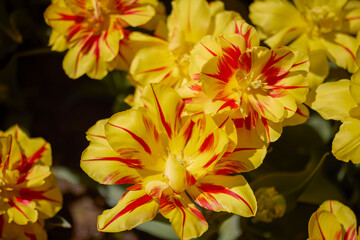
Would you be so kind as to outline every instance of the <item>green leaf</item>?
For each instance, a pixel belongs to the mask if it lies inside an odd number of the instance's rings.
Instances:
[[[234,215],[222,223],[219,230],[219,235],[218,240],[236,240],[242,233],[240,226],[240,219],[241,217],[237,215]]]
[[[136,229],[143,231],[159,238],[168,240],[177,239],[178,239],[177,235],[176,235],[171,226],[168,222],[168,224],[161,222],[153,220],[149,222],[146,222],[136,227]]]

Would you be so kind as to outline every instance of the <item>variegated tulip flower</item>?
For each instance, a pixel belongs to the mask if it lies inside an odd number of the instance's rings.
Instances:
[[[50,40],[50,44],[55,51],[62,51],[69,49],[65,56],[63,63],[63,67],[67,75],[71,78],[77,78],[85,74],[94,79],[101,79],[106,76],[109,67],[108,64],[114,60],[118,54],[120,46],[126,34],[124,29],[130,26],[135,27],[146,23],[154,16],[155,12],[154,8],[158,4],[157,0],[71,0],[65,1],[59,0],[52,3],[45,12],[45,18],[47,23],[52,27],[53,31]]]
[[[189,75],[189,68],[190,52],[196,43],[205,35],[219,35],[229,23],[241,17],[238,13],[231,11],[225,11],[223,2],[219,1],[214,1],[208,4],[206,0],[174,0],[172,3],[172,11],[167,20],[167,26],[164,24],[159,26],[155,35],[159,40],[159,44],[140,50],[135,56],[130,68],[130,73],[137,87],[143,88],[150,83],[162,83],[177,88],[191,79]]]
[[[0,239],[8,240],[15,240],[19,239],[24,240],[47,240],[47,234],[44,228],[44,220],[39,220],[34,223],[29,222],[25,225],[19,225],[13,222],[9,223],[7,219],[5,219],[4,215],[0,215]]]
[[[133,184],[119,201],[115,207],[109,210],[105,210],[98,218],[98,230],[108,232],[117,232],[131,229],[144,222],[152,220],[159,212],[169,220],[176,234],[182,239],[190,239],[198,237],[207,230],[208,225],[201,212],[194,204],[192,200],[202,207],[214,211],[226,211],[246,217],[254,216],[256,212],[256,199],[247,181],[240,175],[220,175],[217,165],[224,155],[235,146],[237,136],[232,122],[227,119],[222,122],[218,123],[209,116],[202,113],[192,117],[182,117],[184,103],[176,91],[166,85],[152,84],[143,89],[142,100],[145,106],[118,113],[107,119],[99,121],[87,132],[87,137],[90,142],[89,147],[83,152],[81,160],[81,167],[92,179],[104,184]]]
[[[59,190],[56,186],[56,179],[49,169],[52,162],[50,145],[43,138],[29,138],[18,126],[14,126],[5,132],[0,132],[0,154],[1,158],[0,171],[0,222],[4,223],[0,225],[0,232],[4,232],[4,227],[11,223],[22,225],[31,224],[53,216],[61,209],[62,203],[62,196]]]
[[[347,69],[350,72],[354,72],[357,68],[355,61],[355,54],[359,43],[355,36],[360,29],[360,6],[356,1],[348,0],[295,0],[292,2],[285,0],[259,0],[250,5],[250,18],[254,25],[258,26],[266,43],[272,48],[288,44],[305,52],[309,52],[310,68],[310,88],[314,87],[320,84],[327,77],[329,70],[328,58],[340,67]]]
[[[352,210],[348,207],[341,203],[335,200],[327,200],[321,204],[318,210],[311,216],[308,227],[309,236],[308,240],[355,240],[359,239],[357,235],[357,224],[356,217]]]
[[[194,111],[203,109],[205,113],[214,115],[221,113],[227,114],[232,119],[238,119],[238,125],[257,132],[263,141],[267,142],[274,141],[280,136],[285,119],[287,125],[295,124],[292,117],[296,116],[296,121],[302,121],[306,119],[306,108],[301,105],[305,100],[308,89],[307,73],[309,65],[307,57],[299,52],[287,47],[282,47],[271,49],[259,46],[259,39],[258,34],[254,28],[243,21],[236,21],[230,25],[223,36],[205,36],[194,48],[191,55],[191,61],[190,72],[194,79],[187,89],[188,93],[181,92],[190,109]],[[301,120],[297,115],[304,116]]]
[[[336,82],[330,82],[324,83],[319,86],[310,93],[306,103],[315,110],[325,119],[338,120],[342,122],[339,131],[335,136],[332,145],[332,152],[337,159],[347,162],[351,160],[354,163],[360,163],[360,143],[358,140],[360,137],[360,72],[359,70],[352,76],[351,80],[343,79]],[[357,60],[360,65],[360,48],[357,53]]]

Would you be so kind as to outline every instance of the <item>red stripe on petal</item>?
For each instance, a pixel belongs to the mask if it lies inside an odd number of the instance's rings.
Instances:
[[[9,200],[8,204],[12,207],[13,207],[17,210],[27,219],[29,219],[27,215],[11,200]]]
[[[204,168],[206,168],[210,166],[210,165],[216,161],[219,155],[220,154],[217,154],[211,158],[203,167]]]
[[[182,235],[181,239],[184,239],[184,231],[186,219],[186,216],[184,208],[180,200],[179,200],[175,198],[174,199],[174,203],[178,209],[182,212],[183,218],[182,226],[181,231],[181,237]]]
[[[202,191],[209,194],[225,194],[235,198],[235,199],[240,200],[248,207],[253,215],[254,215],[254,213],[251,207],[247,201],[236,193],[222,186],[211,184],[201,184],[198,188]]]
[[[100,161],[114,161],[123,163],[129,167],[132,168],[142,168],[144,167],[139,159],[126,159],[118,157],[102,157],[104,158],[86,159],[82,160],[83,162]]]
[[[34,154],[27,159],[29,165],[30,164],[34,164],[36,160],[37,160],[43,157],[43,153],[47,150],[46,145],[46,143],[44,143]]]
[[[193,91],[198,91],[198,92],[202,91],[202,87],[200,85],[194,84],[188,87],[188,88]]]
[[[359,20],[360,20],[360,16],[355,16],[357,17],[350,17],[345,19],[346,21]]]
[[[354,61],[356,61],[356,58],[354,54],[350,49],[343,45],[339,44],[339,46],[345,49],[351,56]]]
[[[217,111],[218,112],[227,107],[230,107],[230,109],[237,109],[239,106],[236,101],[237,100],[231,99],[227,99],[229,100],[225,100],[227,101],[222,105],[220,107]]]
[[[200,146],[199,151],[202,152],[211,150],[212,146],[213,148],[214,140],[214,135],[212,132],[210,135],[206,137],[202,145]]]
[[[117,214],[102,228],[99,230],[103,230],[110,225],[110,224],[123,215],[127,213],[129,213],[133,211],[137,208],[151,201],[152,201],[152,197],[148,195],[145,195],[141,197],[132,201],[124,208]],[[123,198],[125,196],[124,194]]]
[[[293,67],[294,67],[304,64],[308,62],[308,60],[306,60],[304,61],[299,63],[293,64],[292,68]]]
[[[33,234],[27,233],[25,233],[23,234],[31,240],[37,240],[36,236]]]
[[[169,123],[166,122],[163,112],[157,97],[154,90],[153,85],[151,85],[152,90],[157,104],[158,110],[159,108],[160,119],[167,133],[167,134],[171,140],[172,135],[172,131]]]
[[[130,134],[132,138],[140,144],[147,153],[151,154],[151,150],[147,143],[141,138],[134,133],[129,130],[124,128],[120,126],[115,125],[109,122],[108,123],[108,124],[114,127],[119,128],[125,131]]]
[[[352,224],[347,230],[345,235],[344,240],[354,240],[356,239],[355,232],[356,232],[354,224]]]
[[[186,172],[186,182],[187,186],[191,186],[195,184],[196,182],[196,180],[193,175],[191,175],[187,170]]]
[[[235,148],[233,152],[243,151],[252,150],[258,150],[262,148]]]
[[[194,122],[190,120],[190,122],[188,126],[187,127],[187,128],[184,133],[184,136],[186,140],[185,144],[186,143],[187,143],[191,137],[193,130],[193,128],[195,124]]]
[[[167,67],[165,66],[163,67],[162,67],[151,69],[136,73],[136,74],[140,74],[153,72],[165,70]]]
[[[318,212],[315,213],[316,219],[316,221],[321,235],[323,240],[326,240],[321,228],[318,218]]]
[[[203,223],[206,223],[206,219],[204,218],[202,214],[197,208],[193,208],[189,206],[189,208],[193,214],[194,213],[198,218],[200,218]]]
[[[62,203],[58,201],[47,197],[42,194],[44,194],[47,192],[43,191],[35,191],[25,188],[21,189],[20,189],[19,193],[19,197],[24,201],[31,201],[35,199],[38,200],[46,200],[51,202]]]
[[[206,46],[202,43],[200,41],[200,43],[208,52],[214,56],[217,56],[217,54],[216,54],[212,51]]]
[[[235,19],[235,33],[237,34],[241,34],[239,35],[243,36],[246,41],[247,48],[251,48],[251,43],[250,34],[252,29],[251,25],[250,27],[246,33],[245,34],[241,33],[243,32],[243,27],[245,22],[242,22],[240,28],[238,27],[237,22]]]

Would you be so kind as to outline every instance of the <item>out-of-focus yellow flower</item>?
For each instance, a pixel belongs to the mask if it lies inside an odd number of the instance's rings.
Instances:
[[[19,239],[24,240],[47,240],[47,234],[45,230],[44,229],[44,220],[39,220],[34,223],[29,222],[25,225],[19,225],[13,222],[9,223],[7,219],[6,219],[4,215],[0,215],[0,238],[6,240],[15,240]]]
[[[59,190],[56,186],[56,177],[50,172],[51,158],[51,151],[50,146],[43,138],[29,138],[17,125],[4,132],[0,132],[0,154],[1,158],[0,169],[0,219],[3,223],[2,227],[7,226],[17,228],[11,224],[24,225],[29,224],[29,226],[24,228],[33,229],[31,223],[35,223],[44,219],[52,217],[61,209],[62,203],[62,196]],[[3,229],[2,233],[7,233]]]
[[[189,75],[189,69],[190,53],[195,44],[205,35],[216,35],[221,34],[223,30],[228,24],[236,19],[240,18],[239,14],[232,11],[224,11],[224,4],[220,1],[216,1],[209,3],[204,0],[176,0],[172,2],[172,11],[167,20],[167,27],[164,22],[155,35],[163,42],[161,44],[140,50],[136,55],[130,67],[130,72],[134,80],[137,87],[143,88],[150,83],[162,83],[177,88],[191,79]]]
[[[256,212],[256,201],[253,193],[247,181],[241,176],[222,175],[218,171],[217,165],[224,155],[235,148],[237,139],[235,125],[227,118],[213,120],[209,115],[201,114],[191,117],[181,117],[185,105],[176,91],[166,85],[152,84],[145,88],[142,94],[142,100],[145,107],[140,107],[115,114],[111,118],[100,121],[87,132],[87,136],[90,141],[90,146],[82,153],[81,167],[93,179],[104,184],[120,184],[127,183],[134,184],[113,209],[104,211],[98,219],[98,230],[109,232],[117,232],[130,229],[144,222],[152,220],[159,211],[164,217],[169,219],[176,234],[182,239],[189,239],[199,237],[207,230],[208,224],[201,213],[192,202],[189,196],[199,205],[212,211],[227,211],[247,217],[254,216]]]
[[[257,200],[258,206],[258,211],[254,219],[264,222],[272,222],[275,218],[280,218],[285,214],[286,210],[286,201],[283,195],[279,194],[274,187],[264,187],[257,190],[256,189],[255,195]]]
[[[359,70],[353,74],[351,80],[343,79],[336,82],[330,82],[324,83],[319,86],[310,93],[307,100],[308,105],[319,113],[323,118],[328,119],[338,120],[342,122],[339,131],[335,136],[332,145],[332,152],[337,159],[348,162],[350,160],[354,163],[360,163],[360,142],[357,140],[360,139],[360,72]],[[357,57],[360,63],[360,50],[358,50]]]
[[[355,61],[355,54],[359,43],[355,36],[360,29],[360,6],[356,1],[340,0],[295,0],[293,5],[290,1],[278,0],[256,0],[250,7],[250,18],[255,25],[257,25],[262,34],[266,44],[272,47],[276,47],[291,43],[290,46],[294,47],[309,53],[311,79],[310,83],[310,87],[314,87],[320,84],[328,74],[329,70],[328,58],[339,66],[346,69],[350,72],[354,72],[357,68]]]
[[[318,210],[311,216],[308,227],[309,236],[308,240],[357,240],[357,226],[356,217],[352,210],[348,207],[341,203],[335,200],[328,200],[321,204]]]
[[[154,16],[155,12],[154,7],[158,4],[157,0],[141,0],[137,1],[129,0],[70,0],[68,1],[57,1],[52,3],[45,12],[45,18],[47,22],[53,29],[49,44],[52,45],[52,50],[59,51],[63,51],[68,48],[69,49],[63,61],[63,67],[65,71],[70,78],[77,78],[85,74],[92,78],[101,79],[108,73],[108,63],[114,60],[118,54],[120,46],[126,34],[124,29],[129,26],[135,27],[146,23]]]
[[[285,119],[289,119],[298,113],[303,107],[299,107],[305,100],[308,89],[307,73],[309,65],[307,57],[299,52],[287,47],[280,47],[272,50],[259,46],[259,38],[255,29],[243,21],[235,21],[229,27],[224,35],[218,36],[206,36],[192,50],[190,72],[195,80],[188,88],[195,96],[185,96],[187,103],[198,106],[197,111],[203,110],[208,114],[217,114],[222,113],[226,114],[232,119],[238,119],[238,124],[247,128],[256,130],[261,138],[266,142],[274,141],[280,136],[282,129],[282,123]]]

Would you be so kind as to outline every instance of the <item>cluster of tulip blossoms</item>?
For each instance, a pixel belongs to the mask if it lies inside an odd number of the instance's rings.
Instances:
[[[251,4],[249,17],[257,29],[244,21],[238,13],[226,10],[222,1],[188,0],[173,0],[171,15],[166,16],[164,5],[156,0],[53,0],[43,16],[52,30],[49,42],[53,51],[67,51],[62,65],[68,77],[75,79],[85,74],[94,79],[101,79],[115,69],[129,72],[128,78],[136,89],[134,94],[125,98],[131,109],[117,113],[107,119],[99,120],[86,134],[90,143],[81,156],[81,168],[93,179],[102,184],[131,184],[115,207],[104,211],[98,218],[98,231],[117,232],[131,229],[152,219],[159,213],[170,221],[175,232],[180,239],[198,238],[209,228],[201,209],[230,212],[245,217],[256,216],[257,202],[250,186],[241,174],[258,168],[265,158],[269,144],[280,137],[284,126],[303,124],[309,116],[309,106],[326,119],[340,120],[342,124],[333,141],[332,153],[339,160],[360,164],[360,73],[357,69],[360,62],[360,52],[356,54],[359,42],[356,36],[360,29],[360,2],[344,0],[257,0]],[[44,219],[54,216],[61,206],[62,199],[49,168],[51,164],[50,145],[40,138],[30,139],[16,126],[0,134],[1,157],[0,200],[0,234],[1,238],[40,239],[47,238],[43,228]],[[335,200],[328,200],[322,204],[309,221],[309,239],[358,239],[356,218],[352,210]],[[329,60],[353,74],[351,78],[323,83],[329,72]],[[268,47],[260,46],[261,39]]]

